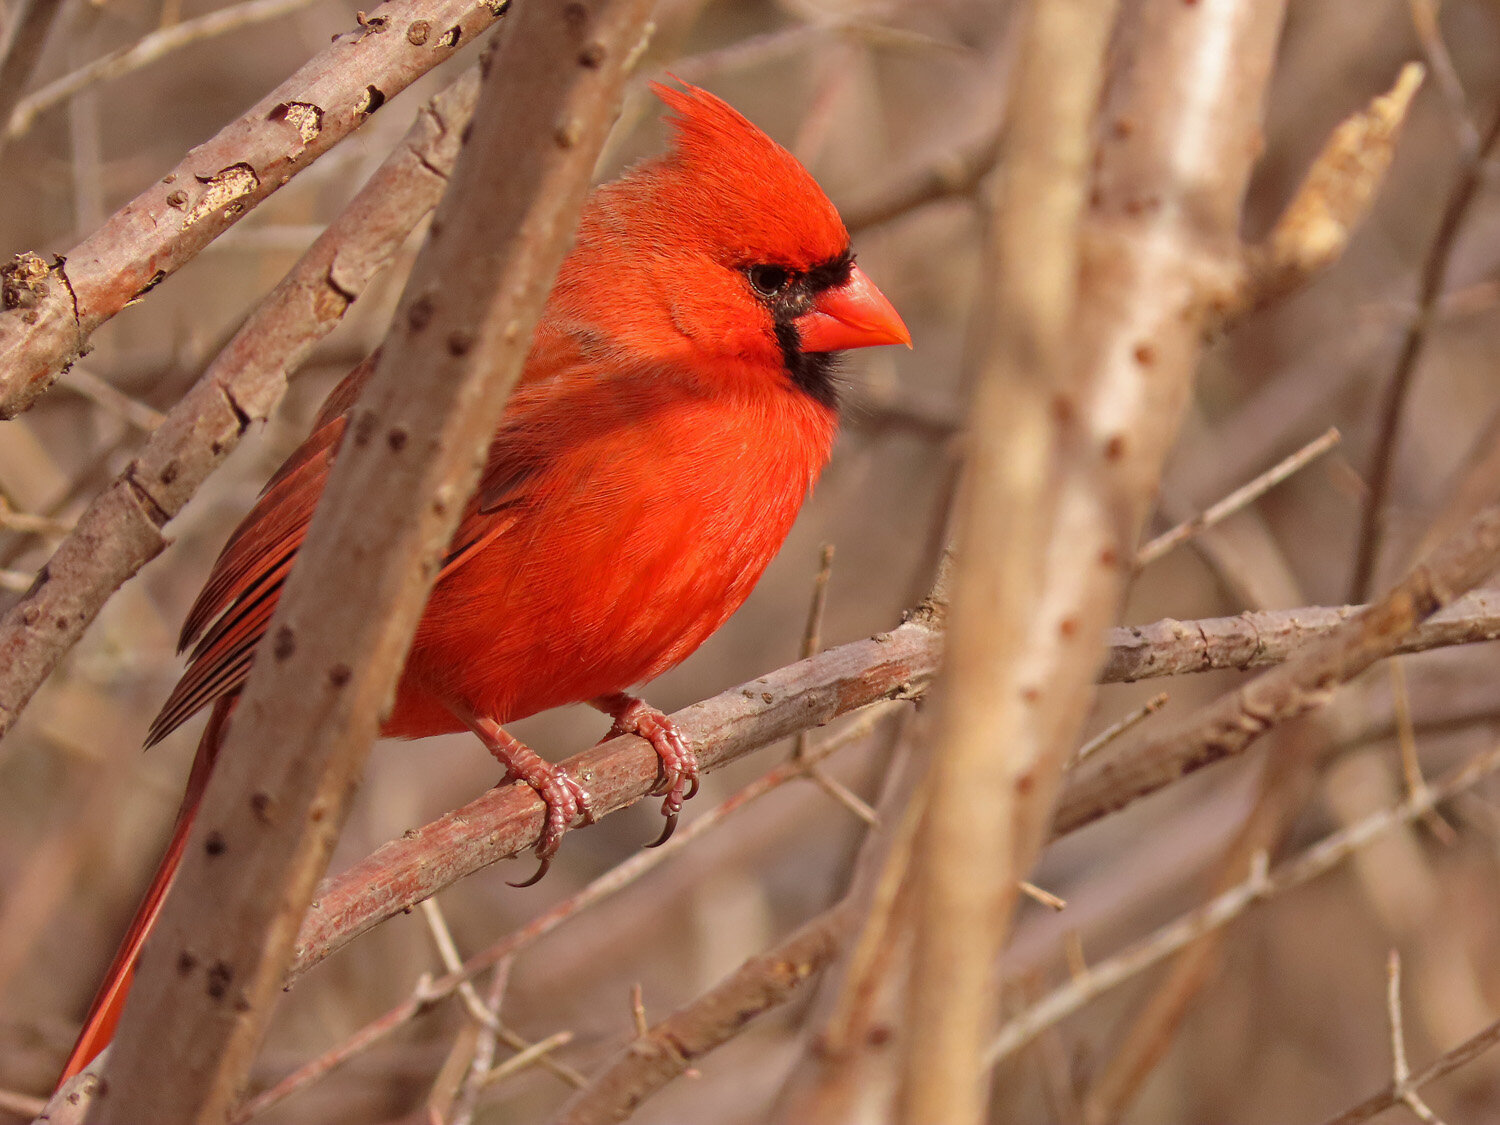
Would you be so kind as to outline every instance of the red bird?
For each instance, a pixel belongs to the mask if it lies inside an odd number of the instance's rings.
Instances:
[[[695,757],[665,715],[625,691],[680,663],[742,604],[782,543],[830,453],[838,423],[832,352],[911,341],[898,313],[856,264],[844,223],[799,162],[724,102],[698,88],[654,90],[675,114],[672,148],[592,192],[492,446],[478,492],[469,502],[420,623],[382,734],[405,739],[472,730],[514,778],[530,784],[548,805],[539,879],[572,821],[588,811],[585,790],[502,729],[502,724],[563,704],[586,701],[613,718],[612,733],[636,733],[652,741],[661,759],[666,835],[698,782]],[[193,646],[189,666],[149,731],[150,746],[209,703],[214,704],[168,850],[98,995],[62,1079],[84,1068],[112,1036],[142,945],[159,911],[226,726],[324,485],[351,407],[374,364],[366,360],[330,394],[307,441],[282,466],[225,547],[183,627],[182,648]]]

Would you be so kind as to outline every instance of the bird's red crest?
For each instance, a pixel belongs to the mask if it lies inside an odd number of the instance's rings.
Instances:
[[[839,257],[848,250],[849,236],[834,206],[798,160],[727,103],[704,90],[685,83],[681,90],[654,82],[651,87],[673,113],[674,144],[664,163],[679,174],[663,178],[660,186],[665,194],[682,197],[667,201],[676,220],[707,243],[731,250],[744,259],[737,263],[774,262],[802,268]]]

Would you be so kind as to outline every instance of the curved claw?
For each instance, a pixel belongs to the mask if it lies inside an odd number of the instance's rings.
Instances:
[[[678,822],[678,812],[664,812],[666,821],[663,831],[657,839],[645,847],[649,848],[660,847],[670,839],[674,832]]]
[[[590,795],[566,770],[545,761],[490,719],[476,716],[466,716],[469,725],[506,770],[502,783],[523,782],[535,791],[546,807],[544,825],[536,846],[540,867],[526,882],[508,884],[517,887],[531,887],[544,877],[564,835],[580,815],[586,824],[594,820]]]
[[[623,692],[592,699],[591,704],[613,717],[610,735],[634,734],[650,742],[659,758],[659,779],[650,792],[664,797],[662,809],[668,823],[661,836],[651,847],[659,846],[671,836],[683,803],[697,794],[700,783],[697,759],[688,743],[668,716],[638,699]]]
[[[538,869],[531,878],[521,882],[511,882],[507,881],[507,885],[518,889],[532,886],[539,882],[547,873],[551,864],[551,855],[541,859]]]

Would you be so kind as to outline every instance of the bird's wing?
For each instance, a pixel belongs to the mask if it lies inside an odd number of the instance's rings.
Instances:
[[[178,649],[192,649],[188,667],[150,727],[145,744],[153,745],[210,702],[239,690],[248,677],[256,646],[265,633],[293,561],[301,545],[346,428],[348,413],[374,368],[374,355],[355,368],[333,391],[320,412],[315,430],[271,478],[256,504],[225,545],[184,624]],[[526,447],[527,426],[504,428],[493,444],[478,492],[468,504],[439,574],[439,579],[457,569],[514,522],[514,507],[522,502],[535,469],[536,453]]]

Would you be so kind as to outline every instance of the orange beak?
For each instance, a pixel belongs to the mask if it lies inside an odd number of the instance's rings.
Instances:
[[[855,264],[848,280],[840,286],[824,291],[817,299],[812,310],[795,319],[803,351],[814,353],[830,352],[870,346],[901,344],[911,347],[910,333],[891,303]]]

